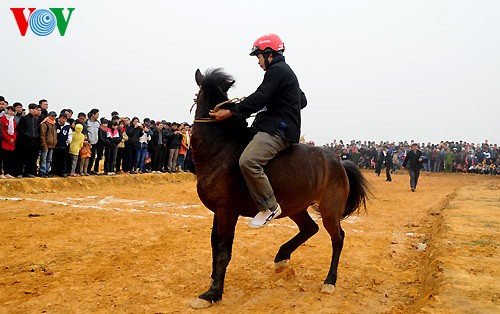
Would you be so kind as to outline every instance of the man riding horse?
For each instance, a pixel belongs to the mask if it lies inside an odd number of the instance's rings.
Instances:
[[[252,197],[260,211],[247,225],[251,228],[260,228],[265,226],[272,220],[280,215],[282,211],[263,168],[273,157],[293,143],[298,143],[300,135],[301,119],[300,111],[308,104],[305,95],[300,88],[296,75],[286,62],[283,53],[285,49],[284,44],[278,35],[270,34],[257,38],[249,55],[257,57],[259,66],[266,72],[263,81],[255,92],[229,109],[222,109],[209,114],[219,121],[234,116],[245,120],[252,114],[258,112],[252,125],[257,132],[243,152],[239,160],[239,165],[248,188]]]

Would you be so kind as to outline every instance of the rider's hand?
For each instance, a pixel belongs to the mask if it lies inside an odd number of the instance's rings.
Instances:
[[[216,112],[210,112],[209,115],[213,117],[217,120],[223,120],[232,116],[233,115],[231,111],[226,109],[220,109]]]

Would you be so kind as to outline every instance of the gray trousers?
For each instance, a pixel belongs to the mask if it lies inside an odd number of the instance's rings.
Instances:
[[[169,149],[169,153],[167,167],[167,171],[172,171],[173,173],[176,169],[177,162],[179,150],[181,150],[178,148],[176,149]]]
[[[260,211],[264,211],[268,209],[274,209],[277,205],[276,199],[273,190],[265,173],[262,167],[267,164],[272,158],[282,150],[291,145],[285,138],[278,134],[272,135],[265,132],[258,132],[244,150],[239,160],[239,165],[248,188],[252,197]]]

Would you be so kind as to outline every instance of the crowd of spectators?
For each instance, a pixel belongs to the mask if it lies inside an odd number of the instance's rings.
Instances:
[[[442,172],[471,173],[495,175],[500,174],[500,167],[499,148],[497,144],[491,144],[486,140],[481,144],[469,143],[465,141],[442,141],[438,143],[417,143],[423,155],[422,165],[425,172]],[[344,143],[341,139],[338,143],[335,139],[332,143],[323,145],[325,148],[333,150],[342,160],[350,160],[357,164],[360,168],[367,169],[374,169],[379,176],[381,169],[384,167],[387,154],[392,160],[391,164],[393,173],[398,173],[398,171],[403,171],[402,165],[413,141],[409,142],[405,141],[397,143],[393,142],[389,142],[359,141],[353,140],[349,143]],[[313,142],[309,142],[310,146],[315,144]]]
[[[55,176],[74,176],[132,174],[173,172],[190,171],[193,167],[190,145],[191,126],[187,123],[168,122],[164,120],[155,121],[145,117],[142,122],[137,118],[122,117],[115,111],[111,113],[110,118],[101,117],[98,109],[92,109],[87,113],[81,112],[74,118],[72,109],[63,109],[58,112],[49,111],[49,102],[44,99],[28,105],[27,111],[21,103],[17,102],[11,105],[0,95],[0,139],[1,143],[0,158],[0,179],[40,176],[44,178]],[[104,156],[104,164],[100,164]]]
[[[0,179],[11,178],[34,177],[106,175],[156,173],[189,171],[194,169],[190,141],[192,127],[187,123],[168,122],[164,120],[155,121],[145,117],[142,122],[137,118],[121,117],[116,111],[112,112],[109,119],[101,117],[98,109],[92,109],[87,113],[81,112],[73,119],[73,109],[63,109],[58,112],[49,111],[49,102],[44,99],[28,105],[28,112],[19,101],[11,105],[0,95]],[[426,172],[452,172],[500,175],[499,147],[485,140],[481,145],[462,141],[442,141],[438,143],[419,143],[419,148],[423,154],[422,166]],[[402,165],[413,141],[393,142],[355,141],[348,142],[334,141],[323,146],[333,151],[342,160],[350,160],[363,169],[374,169],[378,176],[387,163],[391,166],[391,173],[403,172]],[[310,146],[315,142],[308,142]]]

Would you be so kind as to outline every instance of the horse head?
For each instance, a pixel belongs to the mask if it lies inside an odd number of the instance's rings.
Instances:
[[[196,118],[205,118],[209,117],[209,112],[219,103],[228,100],[227,92],[232,87],[235,82],[232,76],[226,73],[222,69],[218,68],[216,69],[208,69],[203,76],[199,68],[195,74],[195,78],[196,82],[199,87],[199,91],[197,95],[196,102],[197,106],[195,114]]]

